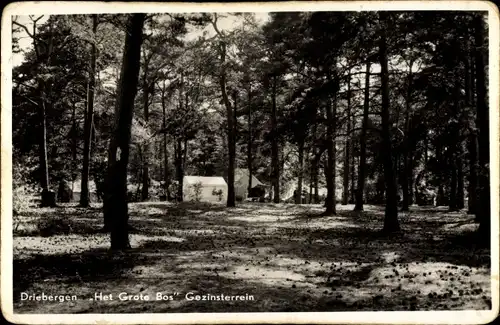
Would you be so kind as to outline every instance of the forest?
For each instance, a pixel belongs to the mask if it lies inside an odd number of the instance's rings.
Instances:
[[[13,16],[13,53],[22,58],[12,69],[13,206],[16,266],[25,273],[38,265],[28,265],[22,251],[31,245],[58,245],[46,242],[61,234],[70,246],[84,243],[71,235],[99,237],[99,247],[141,255],[137,249],[175,254],[167,239],[151,239],[141,246],[137,236],[177,236],[193,227],[204,233],[178,250],[211,250],[217,246],[211,231],[231,233],[231,227],[241,227],[232,244],[249,248],[265,244],[267,226],[275,230],[272,240],[302,240],[306,250],[319,244],[311,240],[337,240],[322,232],[343,222],[341,237],[363,254],[360,243],[375,241],[381,245],[418,245],[424,228],[438,250],[454,241],[440,229],[451,223],[468,228],[459,244],[469,248],[446,258],[441,250],[437,258],[452,263],[478,258],[470,273],[489,268],[481,258],[489,257],[490,216],[488,69],[488,13],[479,11],[363,11],[351,12],[193,13],[53,15]],[[388,302],[378,307],[355,303],[337,306],[319,304],[319,309],[400,308]],[[324,251],[333,250],[344,259],[350,256],[336,244],[325,244]],[[64,250],[64,263],[78,263],[67,250],[51,246],[50,250]],[[95,254],[89,260],[112,263],[104,253]],[[259,232],[245,223],[259,222],[267,215],[271,224],[259,223]],[[349,232],[350,222],[362,228],[362,234]],[[219,198],[217,202],[204,202],[205,195]],[[300,227],[288,219],[290,215],[299,218]],[[215,178],[225,187],[216,192]],[[49,253],[47,263],[54,263],[55,253]],[[39,244],[24,242],[35,235]],[[93,269],[87,275],[97,277],[101,272]],[[29,279],[17,279],[24,287]],[[306,224],[314,234],[304,233]],[[200,181],[187,184],[188,178]]]

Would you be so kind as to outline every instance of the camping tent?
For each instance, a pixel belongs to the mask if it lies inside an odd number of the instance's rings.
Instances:
[[[240,197],[242,199],[246,199],[248,196],[249,173],[248,169],[235,169],[235,176],[234,180],[235,194],[236,197]],[[251,184],[253,190],[258,187],[266,187],[266,185],[261,182],[252,174],[252,180]]]
[[[222,203],[226,203],[227,197],[227,185],[223,177],[213,177],[191,176],[185,176],[183,179],[183,200],[186,201],[220,202]]]
[[[89,196],[90,201],[96,203],[94,202],[99,202],[99,200],[97,194],[97,189],[94,181],[93,180],[89,180],[88,184]],[[73,186],[73,197],[72,201],[77,202],[79,202],[81,194],[81,179],[78,179],[74,181]]]

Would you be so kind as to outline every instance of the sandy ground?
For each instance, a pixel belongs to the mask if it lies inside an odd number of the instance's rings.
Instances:
[[[413,212],[400,214],[402,234],[389,238],[380,236],[379,231],[383,223],[383,207],[367,206],[363,213],[352,212],[353,205],[338,206],[338,215],[321,218],[322,207],[317,205],[266,204],[248,203],[229,209],[222,206],[184,203],[151,202],[130,204],[132,250],[126,253],[109,253],[109,235],[98,232],[102,224],[102,213],[97,205],[90,209],[82,209],[72,205],[38,210],[20,217],[15,224],[14,245],[14,312],[19,313],[106,313],[320,311],[439,310],[483,310],[491,308],[490,251],[476,245],[472,234],[477,226],[464,212],[448,213],[445,209],[412,207]],[[23,295],[75,295],[76,301],[41,301],[21,299]],[[54,233],[41,235],[36,225],[39,221],[52,219],[66,226]],[[194,300],[196,295],[207,296],[207,300]]]

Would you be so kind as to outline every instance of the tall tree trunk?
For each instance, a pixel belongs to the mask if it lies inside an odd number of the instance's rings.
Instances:
[[[176,140],[175,149],[175,158],[176,172],[176,176],[178,184],[176,196],[177,196],[177,201],[182,203],[183,199],[183,181],[184,173],[182,161],[182,140],[179,136]]]
[[[457,192],[457,171],[456,164],[453,160],[453,162],[451,162],[451,171],[450,169],[451,175],[450,181],[449,204],[449,211],[456,211],[457,209],[457,200],[456,196]]]
[[[42,191],[42,202],[41,206],[52,206],[52,199],[48,198],[50,191],[49,173],[48,166],[47,141],[46,111],[46,105],[45,100],[41,100],[39,106],[39,110],[41,126],[39,150],[40,166],[41,171],[40,175],[41,177],[40,179]]]
[[[409,164],[410,146],[410,142],[413,140],[409,138],[411,120],[411,108],[412,80],[413,76],[412,71],[413,61],[411,58],[409,64],[408,81],[406,97],[405,126],[404,142],[403,151],[403,174],[401,180],[402,192],[403,196],[402,201],[402,211],[409,211],[409,204],[410,200],[409,196],[410,192],[409,186],[409,182],[408,178],[411,177],[411,172]]]
[[[299,142],[298,149],[298,169],[299,167],[298,175],[298,179],[297,194],[295,199],[295,203],[298,204],[302,204],[302,198],[303,176],[303,166],[304,154],[305,138],[305,134],[304,137],[301,137],[301,141]]]
[[[84,140],[83,163],[81,182],[80,206],[84,207],[88,207],[90,203],[89,194],[89,171],[91,151],[92,134],[92,130],[94,111],[94,102],[95,92],[96,76],[97,70],[96,72],[97,49],[95,37],[97,33],[98,19],[96,14],[92,14],[92,31],[94,38],[91,47],[91,65],[89,73],[88,95],[86,114],[84,124]]]
[[[464,207],[464,185],[463,170],[463,166],[462,159],[460,156],[457,160],[457,184],[456,201],[456,205],[457,209],[463,209]]]
[[[142,177],[142,184],[141,201],[147,201],[149,198],[149,162],[150,156],[149,143],[148,139],[144,144],[143,166]],[[143,108],[144,120],[147,126],[149,119],[149,98],[150,88],[147,80],[148,68],[149,60],[146,60],[144,69],[143,78]]]
[[[469,161],[468,186],[467,190],[468,194],[468,214],[472,214],[476,215],[477,211],[477,172],[478,166],[477,133],[475,127],[469,127],[469,132],[467,140],[468,157]],[[472,67],[471,57],[467,55],[464,61],[465,75],[465,104],[468,110],[473,106],[473,87],[474,83]],[[471,121],[472,125],[476,127],[476,121]]]
[[[363,197],[365,180],[366,160],[366,143],[368,123],[369,112],[370,78],[370,64],[371,63],[367,62],[366,66],[364,99],[363,114],[362,128],[360,138],[360,154],[358,172],[357,185],[356,194],[355,211],[363,211]]]
[[[436,200],[436,206],[443,206],[445,203],[444,185],[445,181],[443,175],[443,170],[441,169],[438,173],[437,177],[438,179],[438,188]],[[443,157],[441,139],[438,139],[438,143],[436,145],[436,154],[435,152],[437,162],[441,166],[443,166]]]
[[[128,23],[122,62],[122,67],[119,88],[119,95],[117,99],[116,106],[119,113],[116,117],[115,126],[110,146],[110,159],[108,162],[108,170],[106,191],[107,192],[104,210],[105,218],[107,213],[110,221],[111,219],[111,249],[125,249],[130,248],[128,232],[127,178],[127,168],[129,157],[129,149],[131,134],[131,128],[133,116],[134,100],[136,95],[139,75],[140,63],[140,52],[142,40],[142,31],[146,14],[133,14]]]
[[[415,201],[414,196],[415,198],[414,187],[414,158],[412,153],[410,153],[409,156],[409,164],[410,168],[408,176],[407,174],[408,179],[409,199],[409,205],[415,204],[414,203]]]
[[[333,103],[329,100],[325,108],[326,109],[327,135],[327,161],[325,170],[325,174],[327,187],[327,195],[325,203],[326,209],[324,213],[326,215],[332,215],[336,214],[336,184],[335,180],[336,174],[336,145],[335,141],[336,133],[336,93],[334,96]]]
[[[72,141],[71,145],[72,157],[71,177],[72,183],[71,188],[72,192],[71,199],[72,201],[73,199],[74,184],[77,177],[77,169],[78,163],[77,159],[78,137],[77,131],[76,110],[76,102],[73,102],[72,119]]]
[[[168,149],[168,144],[166,128],[166,109],[165,96],[165,92],[166,91],[162,90],[162,118],[163,138],[163,142],[164,164],[164,189],[167,202],[170,198],[170,174],[169,170]]]
[[[228,149],[228,184],[227,207],[234,207],[235,205],[234,174],[235,165],[236,145],[235,126],[234,124],[233,109],[226,90],[226,72],[225,68],[226,56],[226,45],[224,41],[221,41],[220,45],[221,63],[221,69],[219,77],[219,83],[221,90],[224,104],[226,108],[227,129]]]
[[[386,199],[385,214],[383,232],[388,233],[396,232],[400,230],[398,218],[397,195],[396,177],[394,172],[393,153],[391,138],[389,91],[389,78],[388,65],[386,31],[383,27],[381,31],[379,49],[379,57],[381,69],[381,82],[382,102],[381,109],[382,131],[382,138],[384,170],[384,175],[386,186]],[[387,12],[379,12],[382,26],[387,26]]]
[[[355,203],[355,194],[356,188],[355,190],[356,184],[356,162],[357,164],[356,158],[354,155],[354,147],[355,141],[352,141],[352,138],[350,142],[351,154],[350,175],[350,196],[349,203],[351,204]],[[355,125],[353,124],[352,123],[351,130],[355,130]]]
[[[252,149],[253,144],[252,131],[252,108],[251,103],[252,99],[251,98],[251,85],[249,82],[248,89],[248,104],[247,102],[248,110],[248,131],[247,154],[247,165],[249,178],[247,192],[247,196],[250,195],[252,187],[253,168],[252,167],[253,162]]]
[[[351,142],[350,138],[351,126],[351,76],[349,72],[348,76],[347,87],[347,106],[346,113],[347,117],[346,126],[346,133],[344,153],[343,179],[343,186],[342,205],[347,205],[349,198],[349,181],[350,165],[351,157],[350,159],[351,149]]]
[[[478,141],[479,145],[478,156],[479,167],[478,180],[479,203],[476,216],[480,223],[479,230],[480,237],[485,238],[491,238],[490,229],[491,225],[490,214],[490,202],[489,165],[490,161],[489,144],[489,114],[487,102],[487,95],[485,75],[484,54],[485,50],[484,47],[484,23],[482,15],[475,16],[475,59],[476,91],[477,97],[476,101],[477,113]]]
[[[277,117],[276,96],[276,92],[277,82],[275,74],[272,81],[272,100],[271,123],[272,132],[271,141],[271,149],[272,181],[272,185],[274,190],[273,201],[275,203],[280,203],[280,188],[279,179],[280,181],[279,156],[278,140],[277,129]]]
[[[477,184],[478,155],[477,144],[477,136],[475,130],[471,130],[469,135],[468,142],[469,166],[468,189],[468,214],[473,214],[477,216],[478,207]]]
[[[46,85],[44,81],[39,81],[39,96],[40,94],[39,112],[41,124],[39,149],[41,185],[42,190],[41,197],[41,207],[56,207],[56,197],[55,192],[50,190],[48,159],[47,146],[47,127],[46,123],[47,107],[51,105],[45,98],[50,92],[50,85]],[[46,62],[47,66],[49,66],[53,49],[53,22],[50,20],[49,29],[50,37],[48,47],[48,52]],[[33,36],[33,40],[37,57],[39,57],[38,49],[35,38],[35,27],[32,28],[34,29]]]

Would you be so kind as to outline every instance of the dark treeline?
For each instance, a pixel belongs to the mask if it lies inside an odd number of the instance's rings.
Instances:
[[[271,14],[264,24],[252,14],[165,14],[32,16],[14,19],[14,51],[20,51],[17,37],[22,34],[32,39],[32,46],[24,51],[24,61],[13,70],[13,100],[14,188],[34,188],[41,196],[41,206],[55,206],[57,200],[68,201],[76,184],[80,186],[78,203],[84,207],[102,199],[106,230],[111,231],[113,248],[128,248],[127,202],[156,199],[181,200],[183,175],[224,176],[228,184],[227,207],[243,199],[234,193],[235,168],[244,168],[273,187],[268,199],[276,203],[291,199],[296,203],[325,203],[325,215],[336,214],[336,204],[354,204],[359,212],[365,204],[385,204],[384,233],[399,232],[398,211],[409,211],[412,204],[448,206],[451,212],[465,209],[476,216],[482,238],[490,238],[488,97],[486,76],[488,45],[485,12],[292,12]],[[231,30],[222,29],[221,21],[231,19],[239,23]]]

